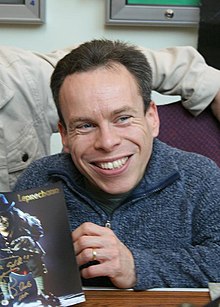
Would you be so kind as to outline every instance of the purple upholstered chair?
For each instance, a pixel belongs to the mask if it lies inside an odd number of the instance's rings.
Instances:
[[[188,151],[199,153],[208,157],[215,161],[220,168],[220,124],[216,118],[213,115],[209,107],[197,117],[193,116],[186,110],[182,106],[180,102],[176,102],[168,105],[162,105],[158,106],[158,110],[160,119],[160,130],[159,139],[164,142],[175,147]]]

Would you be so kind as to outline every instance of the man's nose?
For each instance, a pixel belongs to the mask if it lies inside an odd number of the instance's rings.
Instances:
[[[105,127],[99,128],[96,136],[95,147],[97,149],[102,149],[109,152],[115,149],[121,142],[121,137],[118,132],[117,129],[118,128],[113,127],[110,125],[106,125]]]

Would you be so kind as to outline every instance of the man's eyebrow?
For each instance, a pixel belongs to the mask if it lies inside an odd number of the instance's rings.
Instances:
[[[135,109],[128,106],[122,106],[122,107],[116,110],[112,111],[112,115],[116,115],[124,112],[132,112],[130,111],[135,112]]]
[[[81,117],[72,117],[70,120],[71,123],[80,122],[89,121],[92,119],[88,117],[79,116]]]

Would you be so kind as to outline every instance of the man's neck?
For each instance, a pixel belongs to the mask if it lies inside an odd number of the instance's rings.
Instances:
[[[93,200],[97,201],[97,203],[106,213],[110,214],[118,207],[119,207],[128,196],[130,193],[130,191],[125,193],[119,194],[110,194],[101,190],[95,186],[90,183],[86,178],[85,180],[85,184],[86,190]]]

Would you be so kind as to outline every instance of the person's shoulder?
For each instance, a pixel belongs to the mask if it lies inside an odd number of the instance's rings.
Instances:
[[[191,152],[187,151],[167,145],[167,144],[157,140],[156,143],[157,152],[158,156],[160,155],[166,158],[167,159],[172,159],[176,165],[179,171],[180,170],[187,171],[191,173],[207,173],[207,171],[213,171],[220,174],[220,169],[216,163],[216,162],[211,159],[208,157],[195,152]]]
[[[193,182],[193,180],[200,181],[202,185],[206,180],[207,184],[209,182],[219,182],[220,184],[220,169],[216,162],[211,159],[208,157],[195,152],[190,152],[179,149],[174,149],[174,159],[180,173],[186,178],[188,178],[189,181]]]
[[[42,186],[49,183],[50,181],[50,172],[56,170],[60,170],[69,169],[72,164],[71,156],[68,154],[62,153],[58,153],[60,154],[56,154],[43,157],[32,162],[26,169],[19,177],[13,189],[15,191],[23,190],[32,188]]]
[[[70,154],[63,153],[60,153],[56,154],[45,156],[32,162],[27,168],[25,171],[27,173],[42,173],[47,174],[50,170],[61,169],[61,170],[64,169],[69,168],[72,164],[72,160]]]

